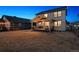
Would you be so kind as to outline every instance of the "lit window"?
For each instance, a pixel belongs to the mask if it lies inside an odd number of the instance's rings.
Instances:
[[[58,21],[58,26],[61,26],[61,21]]]
[[[79,25],[78,26],[79,28]]]
[[[40,25],[41,25],[41,22],[37,23]]]
[[[76,25],[73,26],[76,27]]]
[[[61,11],[58,11],[58,16],[61,16]]]
[[[42,23],[44,24],[44,20]]]
[[[57,17],[57,12],[54,12],[54,17]]]
[[[45,26],[49,26],[49,22],[45,22]]]
[[[42,26],[42,23],[40,22],[36,24],[38,25],[36,26]]]
[[[57,22],[54,22],[54,26],[57,26]]]
[[[49,14],[44,14],[44,17],[47,17],[48,15]]]

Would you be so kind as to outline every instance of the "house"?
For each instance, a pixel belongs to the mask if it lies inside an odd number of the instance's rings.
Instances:
[[[66,21],[67,11],[67,7],[62,7],[58,8],[45,11],[40,12],[36,14],[36,16],[32,21],[32,29],[35,30],[40,30],[53,31],[53,30],[58,31],[65,31],[66,30],[66,26],[67,24],[66,23],[67,19]]]
[[[73,27],[78,30],[79,30],[79,21],[74,22],[72,23],[72,27]]]
[[[5,26],[5,21],[0,19],[0,31],[6,28],[5,27],[4,24]]]
[[[3,24],[2,29],[4,29],[5,28],[5,30],[16,30],[29,29],[31,28],[31,21],[28,19],[18,17],[14,16],[11,16],[3,15],[0,22],[0,24],[2,20],[3,22],[2,21]],[[0,27],[1,27],[1,26],[0,25]],[[4,28],[3,28],[3,27],[4,27]]]

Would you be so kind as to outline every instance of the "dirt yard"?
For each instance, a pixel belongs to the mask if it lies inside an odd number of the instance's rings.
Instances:
[[[79,51],[79,38],[74,35],[73,33],[69,32],[54,32],[50,33],[44,32],[37,32],[24,30],[22,31],[16,31],[4,32],[0,32],[0,51],[7,52],[51,52],[51,51],[55,52],[59,52],[62,51],[60,52],[69,51]]]

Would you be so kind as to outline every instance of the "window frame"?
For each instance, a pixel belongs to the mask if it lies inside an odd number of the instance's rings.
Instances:
[[[58,16],[62,16],[62,11],[58,11]]]
[[[45,25],[45,26],[49,27],[50,26],[50,22],[48,21],[44,23]]]
[[[61,22],[63,21],[59,21],[57,22],[59,27],[60,25],[61,27]]]
[[[57,11],[53,13],[54,17],[58,17],[57,12]]]
[[[55,11],[54,13],[53,11],[53,16],[56,17],[58,17],[62,16],[62,11]]]
[[[57,21],[55,21],[54,24],[55,27],[59,26],[58,25]]]

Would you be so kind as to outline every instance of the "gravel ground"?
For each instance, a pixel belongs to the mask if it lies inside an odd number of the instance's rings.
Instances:
[[[69,32],[54,32],[50,33],[46,32],[40,32],[25,30],[21,30],[23,31],[16,31],[4,32],[0,32],[0,51],[3,52],[75,52],[79,51],[79,38],[74,35],[73,33]]]

